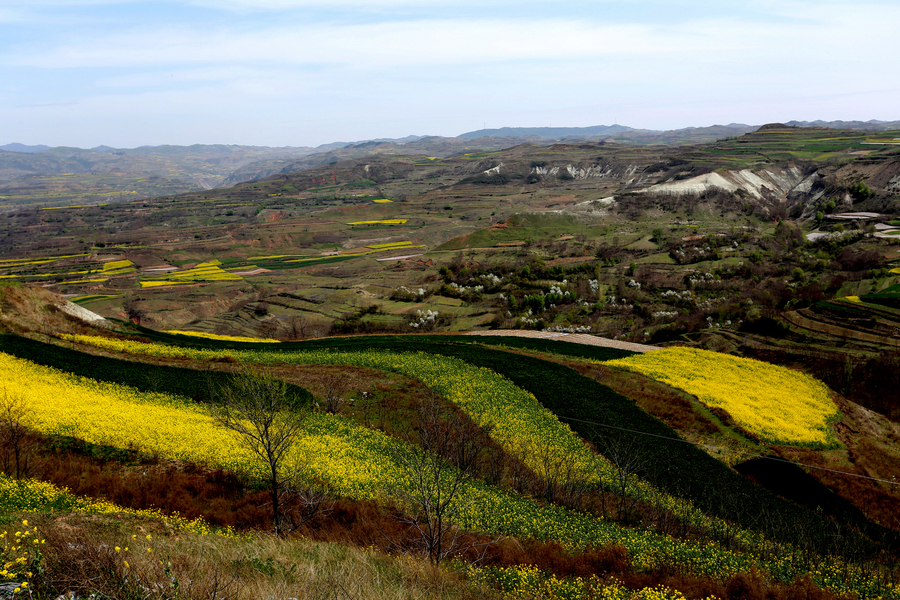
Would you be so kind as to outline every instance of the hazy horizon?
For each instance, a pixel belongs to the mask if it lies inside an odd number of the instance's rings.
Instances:
[[[257,146],[250,144],[242,144],[227,142],[177,144],[164,143],[160,144],[145,144],[127,147],[121,146],[111,146],[107,144],[100,144],[91,147],[75,146],[51,146],[47,144],[25,144],[15,141],[0,143],[0,149],[8,146],[19,145],[32,148],[45,146],[49,148],[64,147],[71,147],[84,150],[106,147],[119,150],[128,150],[146,147],[208,145],[237,146]],[[494,128],[488,128],[488,130],[499,129],[568,129],[587,128],[601,126],[611,126],[604,124],[599,125],[557,126],[501,126]],[[293,147],[293,148],[326,146],[332,144],[355,144],[371,141],[375,138],[367,139],[335,140],[315,145],[273,146],[267,147]],[[679,129],[717,127],[761,127],[767,123],[757,123],[751,124],[734,122],[725,124],[718,123],[710,125],[691,125]],[[408,138],[422,138],[429,137],[433,134],[409,134],[390,137],[376,138],[380,140],[402,140]],[[675,130],[651,130],[647,128],[635,127],[625,124],[617,124],[630,129],[637,130],[656,131],[662,133]],[[885,119],[847,119],[843,121],[870,122],[891,122]],[[822,121],[821,119],[795,119],[790,121],[795,121],[812,123]],[[458,137],[478,129],[441,137]]]

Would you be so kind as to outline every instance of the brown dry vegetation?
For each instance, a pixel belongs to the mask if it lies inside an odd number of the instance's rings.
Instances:
[[[129,516],[36,515],[29,520],[45,537],[43,572],[37,576],[32,592],[47,598],[61,593],[81,597],[94,592],[110,598],[227,598],[245,599],[294,597],[315,600],[328,598],[362,600],[389,598],[464,599],[497,598],[495,591],[474,584],[452,569],[434,567],[406,555],[394,556],[357,543],[325,543],[307,538],[279,539],[268,535],[252,535],[234,539],[171,532],[157,522]],[[774,583],[758,572],[740,573],[721,581],[698,578],[664,566],[651,572],[636,573],[630,569],[627,553],[616,545],[572,555],[555,544],[506,539],[497,544],[502,560],[490,560],[492,565],[533,564],[549,573],[565,573],[586,577],[595,575],[604,580],[612,578],[633,589],[663,585],[680,591],[688,598],[707,598],[713,596],[727,600],[831,600],[837,596],[821,590],[805,577],[788,584]]]
[[[205,598],[226,592],[230,598],[286,597],[290,595],[306,598],[491,598],[490,591],[474,587],[448,571],[430,569],[427,562],[387,556],[396,551],[414,552],[415,539],[389,506],[339,499],[330,512],[308,524],[300,533],[285,540],[251,534],[249,539],[235,540],[176,534],[159,522],[146,522],[130,516],[37,516],[33,520],[47,540],[43,589],[81,593],[100,591],[114,597],[127,597],[136,575],[144,582],[176,583],[191,598]],[[46,453],[39,465],[43,479],[72,484],[73,491],[103,497],[133,508],[159,507],[166,512],[177,510],[187,517],[202,516],[214,523],[234,525],[249,532],[269,529],[269,512],[260,506],[267,494],[247,489],[237,478],[222,472],[159,463],[147,457],[129,466],[117,461],[89,458],[71,448]],[[530,564],[562,577],[613,577],[632,589],[661,585],[680,590],[689,598],[717,596],[726,600],[790,600],[796,598],[827,600],[834,597],[804,579],[787,585],[773,583],[757,573],[742,573],[723,581],[700,578],[665,565],[649,572],[634,572],[626,551],[617,545],[571,553],[555,542],[504,538],[489,546],[481,557],[483,566]],[[32,449],[47,440],[30,439]],[[155,538],[152,543],[143,541],[148,532]],[[489,541],[472,535],[470,542]],[[130,549],[119,554],[114,546]],[[482,553],[469,552],[472,560]],[[390,596],[382,586],[392,586]],[[145,553],[150,546],[155,554]]]
[[[266,491],[254,489],[239,478],[226,472],[167,462],[133,452],[86,445],[71,439],[51,439],[31,434],[25,445],[30,476],[67,486],[75,493],[104,498],[128,508],[158,508],[167,513],[176,512],[187,518],[202,517],[214,525],[232,526],[241,531],[268,531],[271,527]],[[633,572],[627,553],[620,547],[588,548],[581,552],[571,553],[555,542],[508,538],[496,540],[472,534],[467,541],[472,545],[489,543],[486,549],[472,548],[462,557],[474,560],[479,557],[484,566],[505,566],[531,564],[558,576],[613,576],[633,588],[663,584],[682,591],[691,599],[715,594],[722,598],[731,598],[728,587],[733,583],[698,578],[669,567],[662,567],[649,572]],[[392,506],[338,498],[330,508],[297,532],[305,539],[394,552],[416,553],[418,544],[414,534]],[[68,556],[51,559],[49,571],[59,569],[69,574],[62,582],[97,581],[97,575],[90,572],[98,561],[111,573],[123,575],[121,563],[109,562],[113,557],[106,555],[83,559],[70,552]],[[737,577],[759,593],[751,598],[793,598],[792,593],[809,586],[802,582],[792,586],[773,586],[761,577],[742,575]],[[194,572],[199,567],[188,557],[181,557],[174,563],[198,583],[208,581],[209,585],[226,580],[228,565]],[[650,528],[656,516],[651,507],[636,503],[627,507],[626,518]],[[73,543],[70,534],[80,541],[82,533],[69,528],[64,519],[58,533],[58,545]],[[584,507],[589,508],[602,501],[599,497],[585,498]],[[605,504],[614,508],[616,500],[609,496]],[[110,579],[117,586],[125,579],[117,576]],[[612,508],[610,517],[622,517]]]
[[[61,297],[40,287],[3,283],[0,287],[0,333],[22,333],[30,331],[42,333],[59,331],[77,333],[86,333],[90,328],[86,323],[62,311],[58,306],[62,301]]]
[[[23,445],[26,451],[27,475],[65,487],[75,494],[103,498],[126,508],[142,509],[157,508],[168,514],[177,513],[188,519],[201,518],[214,525],[232,527],[240,531],[267,531],[271,529],[271,512],[264,506],[268,499],[267,491],[254,488],[245,481],[227,472],[167,461],[134,452],[88,445],[69,438],[51,438],[30,434]],[[589,549],[582,553],[571,553],[557,543],[506,538],[500,541],[472,534],[463,546],[473,546],[464,556],[490,566],[533,564],[560,576],[583,576],[612,573],[622,576],[632,576],[627,555],[622,548]],[[386,552],[404,551],[415,552],[417,545],[415,535],[393,506],[339,498],[316,518],[306,524],[297,533],[312,540],[378,548]],[[646,576],[633,575],[632,579],[637,586]]]
[[[139,519],[69,515],[57,518],[40,516],[32,520],[46,539],[44,550],[44,572],[39,574],[32,591],[40,597],[55,597],[61,593],[83,598],[95,593],[104,598],[171,598],[255,600],[261,598],[281,598],[374,600],[383,598],[450,599],[471,600],[494,597],[490,592],[469,583],[452,570],[432,568],[428,563],[343,544],[328,544],[295,538],[289,540],[253,535],[240,539],[184,534],[172,535],[160,529],[157,523]]]

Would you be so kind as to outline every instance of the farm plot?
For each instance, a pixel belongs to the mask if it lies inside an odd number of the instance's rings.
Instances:
[[[2,368],[13,375],[14,389],[26,395],[37,415],[30,417],[29,425],[54,431],[77,431],[80,437],[93,437],[101,443],[152,449],[163,454],[252,473],[254,468],[227,437],[196,406],[174,397],[139,393],[129,388],[101,384],[1,355]],[[541,504],[474,481],[465,486],[459,499],[463,506],[459,525],[469,530],[556,541],[575,551],[588,545],[601,546],[618,543],[628,551],[632,566],[638,570],[655,568],[663,564],[676,564],[687,572],[719,579],[755,567],[781,580],[791,580],[799,574],[791,549],[757,539],[752,551],[733,552],[713,542],[693,542],[647,531],[623,528],[603,520],[573,512],[551,504]],[[336,492],[350,497],[374,499],[410,485],[394,458],[407,449],[405,443],[331,415],[315,413],[308,417],[303,437],[292,451],[308,476],[331,482]],[[882,592],[877,583],[855,571],[841,575],[837,566],[824,568],[815,578],[834,591],[856,590],[865,598]],[[66,407],[47,406],[45,397],[69,397]],[[421,373],[423,364],[414,362],[417,355],[407,358]],[[190,422],[190,433],[177,429],[186,421]],[[379,353],[396,362],[399,358],[389,353]],[[55,412],[57,423],[46,414]],[[123,419],[132,426],[122,428]],[[188,353],[218,352],[193,350]],[[172,349],[183,354],[187,349]]]
[[[343,364],[393,371],[421,380],[426,385],[462,408],[479,425],[491,431],[491,436],[506,450],[521,458],[536,473],[545,477],[553,466],[548,457],[566,457],[580,476],[599,484],[611,485],[616,478],[611,464],[601,460],[565,425],[540,405],[533,395],[519,388],[507,379],[487,369],[470,365],[459,359],[417,352],[315,350],[286,352],[270,352],[262,350],[231,350],[227,351],[192,349],[84,336],[75,336],[70,339],[120,352],[161,356],[189,356],[202,360],[231,356],[243,361],[260,363]]]
[[[0,367],[9,375],[8,386],[25,401],[28,411],[22,422],[37,430],[49,434],[72,435],[93,443],[132,448],[244,473],[255,473],[257,464],[229,433],[222,431],[202,409],[177,397],[161,394],[141,393],[132,388],[77,377],[0,353]],[[474,481],[464,488],[459,500],[463,505],[461,526],[477,531],[556,540],[573,550],[591,544],[622,544],[628,549],[637,568],[651,568],[666,560],[677,560],[695,572],[718,577],[749,568],[748,558],[713,544],[691,545],[663,535],[620,528],[616,525],[550,505],[543,506],[531,500],[511,495]],[[339,494],[358,499],[377,499],[392,489],[412,488],[407,475],[395,462],[397,454],[407,451],[403,442],[328,414],[311,413],[305,422],[304,433],[292,450],[293,458],[287,462],[300,465],[309,476],[328,481]]]
[[[825,385],[804,374],[764,362],[691,348],[672,347],[604,363],[638,372],[694,395],[707,406],[722,408],[730,413],[737,423],[752,433],[770,442],[784,444],[827,446],[836,443],[828,425],[840,415]]]
[[[160,356],[185,356],[200,360],[220,359],[227,356],[243,361],[263,363],[293,363],[346,364],[396,372],[418,379],[464,410],[475,423],[489,431],[492,438],[510,454],[517,457],[545,481],[557,479],[563,468],[577,480],[589,485],[609,489],[619,489],[619,471],[604,457],[596,454],[533,395],[491,369],[475,365],[484,351],[470,344],[455,348],[408,342],[438,353],[408,352],[396,347],[389,351],[361,348],[352,351],[324,348],[305,351],[282,351],[274,349],[218,350],[187,348],[83,336],[66,338],[115,351]],[[621,491],[630,497],[637,498],[669,511],[677,511],[695,526],[707,531],[729,531],[749,544],[759,544],[758,536],[736,528],[720,519],[708,516],[689,502],[666,493],[637,477],[630,477]],[[685,458],[708,489],[713,464],[722,467],[699,450]],[[531,359],[530,371],[539,377],[544,388],[552,388],[559,379],[548,373],[540,374],[542,366],[552,371],[554,364]],[[450,350],[466,359],[439,355]],[[630,428],[646,426],[633,421],[622,424]],[[664,450],[667,456],[676,456],[684,450]],[[666,433],[666,427],[651,419],[659,432]],[[495,357],[507,363],[507,354],[500,352]],[[725,480],[720,476],[715,487],[721,487]],[[345,340],[365,344],[365,339]],[[577,393],[568,400],[577,400]]]
[[[154,287],[162,287],[193,282],[241,281],[242,277],[220,268],[221,262],[216,260],[199,263],[192,268],[168,273],[161,277],[150,279],[145,279],[140,282],[143,288]]]

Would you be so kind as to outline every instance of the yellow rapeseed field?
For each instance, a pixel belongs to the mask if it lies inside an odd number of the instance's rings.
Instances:
[[[467,364],[459,359],[417,352],[402,353],[373,350],[347,352],[328,350],[273,352],[266,350],[217,350],[180,347],[80,335],[65,335],[61,338],[120,352],[158,356],[187,356],[199,360],[213,360],[228,357],[244,362],[265,363],[279,362],[309,364],[348,364],[397,372],[417,379],[458,406],[480,426],[486,428],[494,440],[508,452],[516,456],[542,477],[553,477],[555,472],[564,465],[591,484],[615,485],[616,471],[608,461],[588,448],[576,434],[541,405],[531,393],[519,388],[506,378],[488,369]],[[647,482],[635,477],[629,480],[626,493],[630,496],[659,504],[684,514],[687,509],[682,501],[656,490]],[[697,526],[711,528],[731,527],[708,517],[694,507],[690,507],[690,521]],[[354,489],[361,490],[361,484],[354,484]]]
[[[662,585],[635,589],[629,589],[614,578],[610,579],[599,576],[560,578],[553,574],[549,574],[532,565],[518,565],[509,567],[480,568],[471,566],[467,569],[470,578],[475,581],[484,582],[499,590],[502,597],[507,599],[536,598],[547,600],[574,600],[591,599],[614,600],[685,600],[685,596],[680,592]],[[703,600],[716,600],[716,596],[710,596]]]
[[[141,281],[140,284],[142,288],[162,287],[169,286],[183,285],[188,282],[174,281]]]
[[[603,363],[638,372],[694,395],[704,404],[727,410],[739,425],[763,439],[777,443],[804,445],[829,445],[835,443],[828,424],[840,415],[826,386],[812,377],[790,369],[755,360],[702,350],[682,347],[670,347]]]
[[[252,473],[256,463],[230,433],[215,426],[205,410],[183,399],[161,394],[141,393],[125,386],[99,383],[0,353],[0,368],[8,391],[23,396],[31,410],[21,422],[40,431],[73,435],[91,442],[146,450],[166,456]],[[676,564],[686,572],[722,578],[757,567],[769,573],[798,573],[790,563],[792,555],[762,541],[745,545],[763,552],[732,552],[713,542],[702,543],[658,534],[648,530],[630,529],[550,504],[542,504],[472,481],[461,490],[462,511],[460,526],[477,531],[559,541],[564,547],[572,549],[617,543],[624,546],[636,571],[664,564]],[[514,452],[535,435],[546,441],[548,454],[569,454],[577,463],[582,445],[567,429],[538,414],[540,407],[527,392],[506,385],[501,377],[489,371],[461,364],[457,361],[415,353],[311,351],[281,354],[261,349],[241,351],[210,351],[77,336],[78,341],[113,345],[119,350],[211,358],[230,355],[261,362],[314,362],[347,363],[402,372],[412,372],[452,400],[481,423],[493,423],[495,438]],[[380,498],[385,492],[409,487],[409,475],[398,468],[395,457],[407,447],[403,442],[333,415],[313,412],[304,422],[304,432],[292,450],[291,465],[308,476],[331,483],[337,493],[355,498]],[[498,571],[492,574],[513,596],[518,591],[546,592],[548,597],[577,598],[579,590],[529,572]],[[839,593],[862,590],[874,580],[863,572],[841,573],[838,564],[814,573],[813,580]],[[612,586],[601,595],[612,600],[681,600],[677,594],[663,588],[648,588],[635,594]],[[539,468],[540,458],[526,451],[524,458]],[[31,487],[15,494],[30,497]],[[0,499],[5,491],[0,484]]]
[[[235,336],[223,335],[203,332],[180,330],[166,330],[165,333],[210,339],[224,341],[263,343],[280,343],[279,340],[258,338],[242,336]]]
[[[144,280],[140,282],[143,288],[158,287],[183,283],[190,281],[198,282],[233,281],[239,281],[243,279],[240,276],[229,272],[220,267],[220,261],[216,260],[200,263],[193,268],[169,273],[157,279]]]
[[[129,387],[96,382],[0,353],[0,370],[7,374],[7,390],[24,398],[31,412],[22,416],[22,423],[41,432],[72,435],[90,442],[140,449],[173,458],[262,475],[255,462],[232,434],[217,427],[203,409],[179,398],[161,394],[141,393]],[[551,505],[546,506],[490,488],[476,481],[462,487],[460,501],[465,504],[460,525],[469,529],[557,540],[568,548],[581,548],[588,544],[623,543],[637,568],[656,564],[664,557],[679,556],[683,563],[700,572],[730,573],[747,566],[746,559],[713,545],[694,545],[648,532],[623,530],[615,525]],[[358,426],[338,416],[312,412],[304,422],[304,431],[292,449],[287,465],[312,478],[329,482],[338,494],[356,498],[376,499],[395,489],[410,489],[410,475],[397,466],[395,455],[407,451],[408,445],[379,431]],[[10,502],[15,497],[16,510],[28,510],[28,506],[44,506],[61,492],[46,484],[15,485],[0,478],[0,501]],[[98,512],[116,511],[100,502],[85,508]]]
[[[323,350],[284,352],[273,352],[266,350],[219,350],[187,348],[80,335],[74,336],[65,335],[60,337],[114,351],[159,356],[188,356],[201,361],[227,357],[244,362],[269,363],[277,362],[331,364],[349,364],[397,372],[418,379],[465,411],[478,425],[486,428],[494,440],[508,452],[518,457],[540,476],[550,478],[564,465],[572,468],[574,476],[583,478],[590,484],[615,485],[616,471],[609,462],[586,446],[574,432],[543,407],[532,394],[515,386],[511,381],[488,369],[470,365],[458,359],[418,352],[402,353],[369,350],[349,352]],[[712,529],[730,529],[729,525],[707,517],[694,507],[688,508],[682,501],[652,488],[650,484],[638,478],[630,478],[626,494],[690,515],[690,520],[695,526]],[[354,493],[361,494],[366,478],[363,472],[353,485]],[[318,460],[332,459],[330,448]],[[339,464],[328,469],[340,469]]]
[[[249,454],[233,443],[223,444],[226,434],[218,429],[203,408],[176,397],[164,394],[141,393],[130,387],[99,382],[76,376],[0,353],[0,372],[4,373],[3,387],[7,392],[21,397],[30,408],[21,420],[26,426],[47,434],[70,435],[92,443],[134,448],[140,450],[246,472],[246,465],[252,461]]]
[[[178,529],[202,535],[214,533],[231,537],[237,537],[232,529],[220,527],[213,529],[201,518],[189,520],[177,515],[166,515],[155,509],[132,509],[119,506],[105,500],[74,495],[65,487],[59,487],[48,482],[24,479],[14,479],[0,472],[0,510],[7,512],[40,512],[50,510],[67,510],[72,512],[92,514],[130,514],[145,518],[161,519]]]
[[[172,279],[186,279],[198,281],[235,280],[240,280],[241,277],[228,272],[219,267],[220,261],[216,260],[207,262],[200,263],[191,269],[171,273],[168,277]]]
[[[379,244],[371,244],[366,247],[373,249],[392,248],[407,246],[411,246],[413,242],[409,241],[402,241],[398,242],[395,242]]]
[[[407,219],[387,219],[385,220],[372,220],[366,221],[350,222],[346,225],[353,225],[376,224],[403,224],[407,222]]]
[[[121,260],[111,261],[103,264],[103,271],[105,272],[128,268],[134,266],[134,262],[133,264],[132,261],[125,259]]]
[[[103,277],[99,278],[85,279],[77,280],[73,280],[62,282],[62,283],[71,285],[74,284],[98,283],[102,283],[108,281],[108,277]]]
[[[203,361],[228,356],[244,362],[283,362],[307,364],[348,364],[397,372],[418,379],[460,407],[480,426],[489,428],[490,434],[504,449],[518,456],[539,475],[546,476],[559,467],[559,457],[564,457],[577,473],[594,483],[604,480],[608,482],[615,480],[614,469],[606,460],[596,454],[568,427],[542,406],[532,394],[516,386],[508,379],[488,369],[467,364],[463,360],[418,352],[402,353],[383,351],[348,352],[321,350],[270,353],[264,350],[202,350],[78,335],[61,337],[115,351],[162,356],[189,356]]]

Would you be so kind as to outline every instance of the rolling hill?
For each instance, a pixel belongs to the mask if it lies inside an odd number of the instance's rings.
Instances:
[[[474,463],[447,452],[441,478],[461,486],[447,498],[461,511],[445,513],[455,529],[445,531],[448,554],[478,562],[456,575],[434,568],[424,581],[456,579],[452,588],[466,597],[516,597],[528,592],[545,598],[592,597],[741,598],[747,589],[781,599],[814,593],[837,597],[896,597],[890,575],[897,546],[896,499],[872,471],[900,450],[897,425],[827,392],[816,401],[840,413],[829,422],[831,442],[766,441],[742,420],[665,384],[622,369],[623,363],[651,355],[557,341],[483,336],[362,336],[264,344],[235,339],[164,333],[117,322],[100,329],[46,308],[61,301],[47,292],[5,285],[0,302],[6,335],[0,336],[0,356],[18,420],[31,430],[13,465],[27,457],[28,473],[49,483],[0,476],[4,491],[3,515],[49,541],[40,555],[23,553],[30,570],[14,568],[11,579],[41,595],[61,592],[121,594],[133,589],[135,572],[145,582],[184,580],[195,596],[226,581],[232,597],[254,597],[259,588],[296,590],[300,585],[329,585],[323,575],[293,576],[323,559],[309,555],[309,540],[319,540],[319,553],[346,555],[349,540],[382,562],[388,552],[430,556],[420,534],[424,516],[405,457],[430,448],[426,415],[438,409],[440,440],[462,426],[476,442]],[[252,530],[272,525],[254,506],[263,502],[253,460],[209,421],[203,407],[239,365],[251,365],[302,389],[310,400],[302,437],[304,481],[334,499],[302,529],[304,539],[274,542]],[[398,585],[424,567],[409,558],[378,582],[351,585],[370,586]],[[776,368],[754,361],[732,359],[722,367],[753,369],[759,382],[769,380]],[[675,366],[678,373],[710,373],[723,355],[700,351],[704,364]],[[51,484],[67,485],[123,506],[76,498]],[[103,543],[92,561],[77,549],[86,534]],[[318,408],[336,388],[347,398],[328,411]],[[713,378],[730,398],[745,384]],[[167,556],[168,567],[155,571],[147,554]],[[806,377],[784,368],[780,375],[798,383]],[[796,387],[790,398],[759,409],[805,398]],[[202,561],[188,558],[203,547]],[[788,412],[798,428],[803,418]]]
[[[347,597],[382,597],[387,593],[468,598],[849,598],[896,598],[900,497],[896,480],[900,443],[896,394],[900,218],[898,133],[772,124],[733,138],[674,146],[607,140],[508,144],[511,138],[414,139],[356,144],[286,163],[280,171],[227,187],[85,206],[32,205],[4,213],[0,228],[0,360],[4,374],[0,512],[11,540],[33,535],[48,539],[45,551],[4,544],[7,578],[37,594],[122,597],[179,583],[190,597],[326,597],[345,584]],[[304,538],[272,539],[271,496],[253,454],[215,425],[206,407],[246,370],[286,383],[303,405],[303,434],[293,440],[285,507]],[[428,535],[431,492],[416,483],[426,471],[454,490],[446,527]],[[227,149],[165,149],[201,164]],[[65,299],[107,319],[101,324],[80,321]],[[146,149],[124,158],[153,163],[161,151]],[[614,340],[605,346],[569,343],[584,338]],[[470,563],[463,569],[448,568],[450,557]],[[334,570],[351,556],[356,569]],[[266,170],[265,161],[235,168]]]

